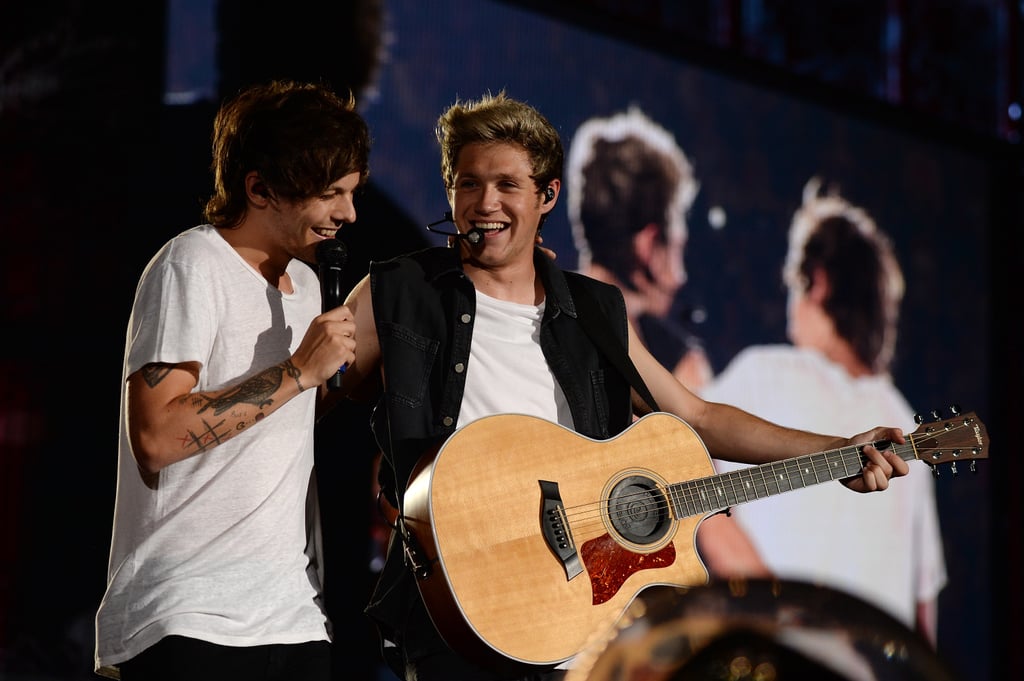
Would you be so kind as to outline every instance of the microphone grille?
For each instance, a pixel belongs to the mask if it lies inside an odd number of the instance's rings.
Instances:
[[[335,238],[322,241],[317,245],[316,252],[317,264],[336,267],[343,267],[347,260],[347,250],[343,242]]]

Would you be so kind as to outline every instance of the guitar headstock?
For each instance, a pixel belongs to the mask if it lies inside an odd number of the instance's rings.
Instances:
[[[971,461],[971,471],[975,469],[975,460],[988,458],[989,443],[986,427],[976,416],[974,412],[961,414],[956,406],[950,409],[954,416],[942,420],[937,411],[931,412],[936,421],[923,423],[921,418],[916,419],[921,426],[906,438],[912,446],[918,459],[932,466],[947,463],[951,464],[954,476],[957,472],[957,462],[964,460]]]

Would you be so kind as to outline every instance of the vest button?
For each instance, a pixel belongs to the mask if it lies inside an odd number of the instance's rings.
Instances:
[[[471,319],[472,319],[471,315],[467,313],[463,313],[460,318],[460,319],[462,323],[466,324],[470,323]]]
[[[465,371],[465,367],[464,363],[459,362],[454,365],[454,371],[461,374]]]
[[[447,416],[442,419],[443,426],[449,427],[454,423],[454,419],[449,416]]]

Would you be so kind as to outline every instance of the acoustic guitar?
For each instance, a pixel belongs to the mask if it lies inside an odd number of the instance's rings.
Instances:
[[[718,474],[702,441],[689,425],[671,414],[659,412],[642,417],[614,439],[596,441],[540,418],[511,414],[486,417],[457,430],[437,451],[421,459],[404,497],[404,525],[410,536],[407,550],[427,609],[446,642],[462,655],[486,667],[556,666],[580,652],[591,637],[611,628],[641,590],[654,585],[697,586],[708,582],[708,573],[696,550],[696,529],[704,517],[742,503],[861,474],[867,460],[856,445]],[[987,428],[972,412],[921,425],[903,444],[876,442],[878,449],[889,447],[905,460],[920,460],[932,466],[988,458]]]

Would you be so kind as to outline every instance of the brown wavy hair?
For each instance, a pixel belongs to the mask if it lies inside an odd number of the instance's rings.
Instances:
[[[214,178],[214,192],[205,207],[204,217],[213,226],[230,228],[238,225],[244,217],[247,205],[245,179],[251,171],[257,172],[269,191],[276,196],[289,201],[301,201],[322,194],[330,184],[353,172],[359,172],[363,184],[369,173],[370,138],[367,124],[356,111],[354,97],[350,92],[345,99],[322,85],[289,81],[275,81],[248,88],[222,106],[214,121],[211,168]]]

